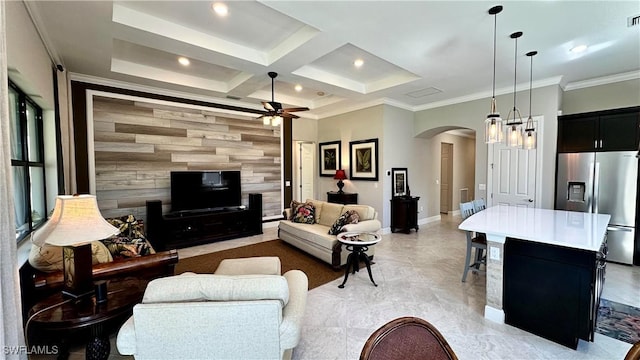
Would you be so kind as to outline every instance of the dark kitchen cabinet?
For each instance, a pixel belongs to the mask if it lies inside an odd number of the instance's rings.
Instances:
[[[508,238],[505,244],[504,259],[504,303],[505,323],[535,334],[569,347],[576,349],[579,339],[593,342],[597,319],[599,303],[605,279],[607,244],[605,239],[597,252]]]
[[[592,113],[565,115],[558,118],[558,139],[557,143],[559,153],[576,152],[609,151],[616,151],[637,150],[640,137],[640,107],[594,112]]]

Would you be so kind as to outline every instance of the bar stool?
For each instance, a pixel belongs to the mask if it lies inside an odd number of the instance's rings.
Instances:
[[[487,243],[485,234],[475,234],[471,231],[466,231],[467,247],[464,272],[463,271],[462,282],[466,281],[468,271],[471,270],[475,273],[481,272],[480,265],[484,263],[486,267],[486,257],[483,255],[487,248]],[[472,215],[476,212],[474,205],[474,201],[464,203],[460,203],[460,208],[461,216],[463,220]],[[472,249],[475,249],[474,260],[472,263],[471,258]],[[484,208],[484,200],[482,203],[477,203]]]

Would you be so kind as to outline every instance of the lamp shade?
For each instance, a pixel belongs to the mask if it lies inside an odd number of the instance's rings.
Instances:
[[[339,180],[343,180],[347,179],[346,172],[342,169],[338,169],[335,174],[334,177],[334,179]]]
[[[106,238],[119,233],[118,229],[107,222],[102,216],[99,210],[95,196],[91,195],[62,195],[57,197],[52,216],[33,236],[33,242],[37,245],[41,246],[45,243],[60,246],[70,246],[79,245]]]

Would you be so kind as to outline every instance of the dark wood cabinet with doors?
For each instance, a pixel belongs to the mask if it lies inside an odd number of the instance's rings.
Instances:
[[[627,108],[561,116],[558,119],[558,153],[577,152],[608,151],[615,151],[638,150],[638,143],[640,139],[640,107]]]
[[[419,230],[418,221],[418,201],[421,197],[401,196],[391,198],[391,231],[395,233],[398,229],[408,234],[412,229]]]

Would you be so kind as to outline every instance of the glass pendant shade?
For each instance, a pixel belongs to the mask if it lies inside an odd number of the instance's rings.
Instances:
[[[503,122],[498,113],[492,113],[487,116],[485,123],[485,141],[487,144],[498,143],[502,142],[504,138],[503,133]]]
[[[263,119],[263,124],[266,125],[270,125],[271,121],[271,117],[269,116],[264,116]]]
[[[533,121],[531,117],[529,117],[528,121],[527,119],[527,124],[531,123],[531,127],[527,126],[527,129],[525,129],[522,147],[526,150],[531,150],[536,149],[537,143],[537,133],[535,129],[533,127]]]

